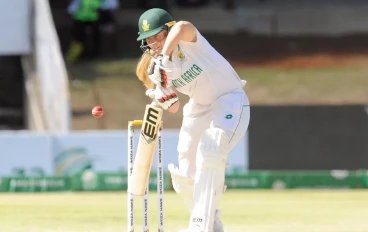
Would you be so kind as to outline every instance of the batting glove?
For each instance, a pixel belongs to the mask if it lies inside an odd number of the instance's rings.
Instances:
[[[150,79],[153,83],[166,89],[172,86],[172,71],[169,67],[169,65],[171,61],[169,60],[169,56],[160,54],[157,58],[152,58],[150,64],[148,68],[148,75]]]
[[[156,86],[156,89],[149,89],[146,91],[146,95],[153,99],[154,99],[155,103],[165,110],[169,109],[171,106],[177,102],[178,102],[178,98],[176,93],[174,92],[172,88],[166,88],[168,89],[163,88],[160,86]]]

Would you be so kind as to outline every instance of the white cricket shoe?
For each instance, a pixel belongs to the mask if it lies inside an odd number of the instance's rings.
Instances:
[[[216,210],[215,218],[214,227],[214,232],[224,232],[223,225],[219,217],[221,212],[220,210]]]
[[[222,211],[216,210],[216,213],[214,225],[214,231],[212,232],[224,232],[223,225],[219,217],[219,216],[221,212]],[[204,232],[199,229],[194,229],[196,228],[191,229],[187,228],[187,229],[180,230],[177,232]]]

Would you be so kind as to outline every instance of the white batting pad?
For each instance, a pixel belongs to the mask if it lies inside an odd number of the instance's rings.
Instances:
[[[193,201],[194,180],[185,175],[180,172],[179,168],[172,164],[168,164],[168,171],[169,169],[171,175],[173,187],[174,189],[183,200],[187,207],[189,211],[192,211]]]
[[[194,198],[193,209],[191,215],[190,224],[189,228],[194,231],[207,232],[214,232],[214,226],[216,209],[224,190],[225,170],[227,162],[227,158],[230,147],[229,144],[229,139],[224,130],[216,128],[212,128],[205,131],[200,142],[197,157],[197,170],[194,187]]]

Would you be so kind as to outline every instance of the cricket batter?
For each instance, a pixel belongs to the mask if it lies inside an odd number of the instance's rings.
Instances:
[[[164,110],[174,113],[179,109],[179,101],[174,90],[190,96],[190,101],[183,107],[183,120],[179,136],[178,151],[179,168],[170,163],[169,169],[175,191],[179,194],[186,204],[191,214],[190,218],[189,227],[185,232],[224,232],[219,216],[218,205],[221,197],[226,188],[225,184],[225,171],[229,152],[239,141],[244,135],[249,125],[250,115],[249,102],[246,94],[243,89],[246,82],[240,79],[236,72],[225,58],[219,54],[190,22],[184,21],[175,22],[167,11],[155,8],[146,11],[141,16],[138,23],[139,31],[138,41],[142,41],[141,47],[144,52],[137,66],[136,74],[148,89],[146,94],[154,99]]]

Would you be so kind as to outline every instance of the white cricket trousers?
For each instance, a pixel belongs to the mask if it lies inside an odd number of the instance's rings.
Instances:
[[[179,136],[178,149],[179,156],[178,158],[180,171],[185,174],[194,179],[196,172],[196,159],[197,149],[202,135],[206,129],[213,128],[219,128],[224,130],[230,138],[230,149],[233,149],[235,146],[246,133],[250,119],[250,112],[249,101],[247,96],[243,89],[240,89],[224,95],[220,97],[210,105],[200,105],[195,103],[191,100],[183,107],[183,121]]]

